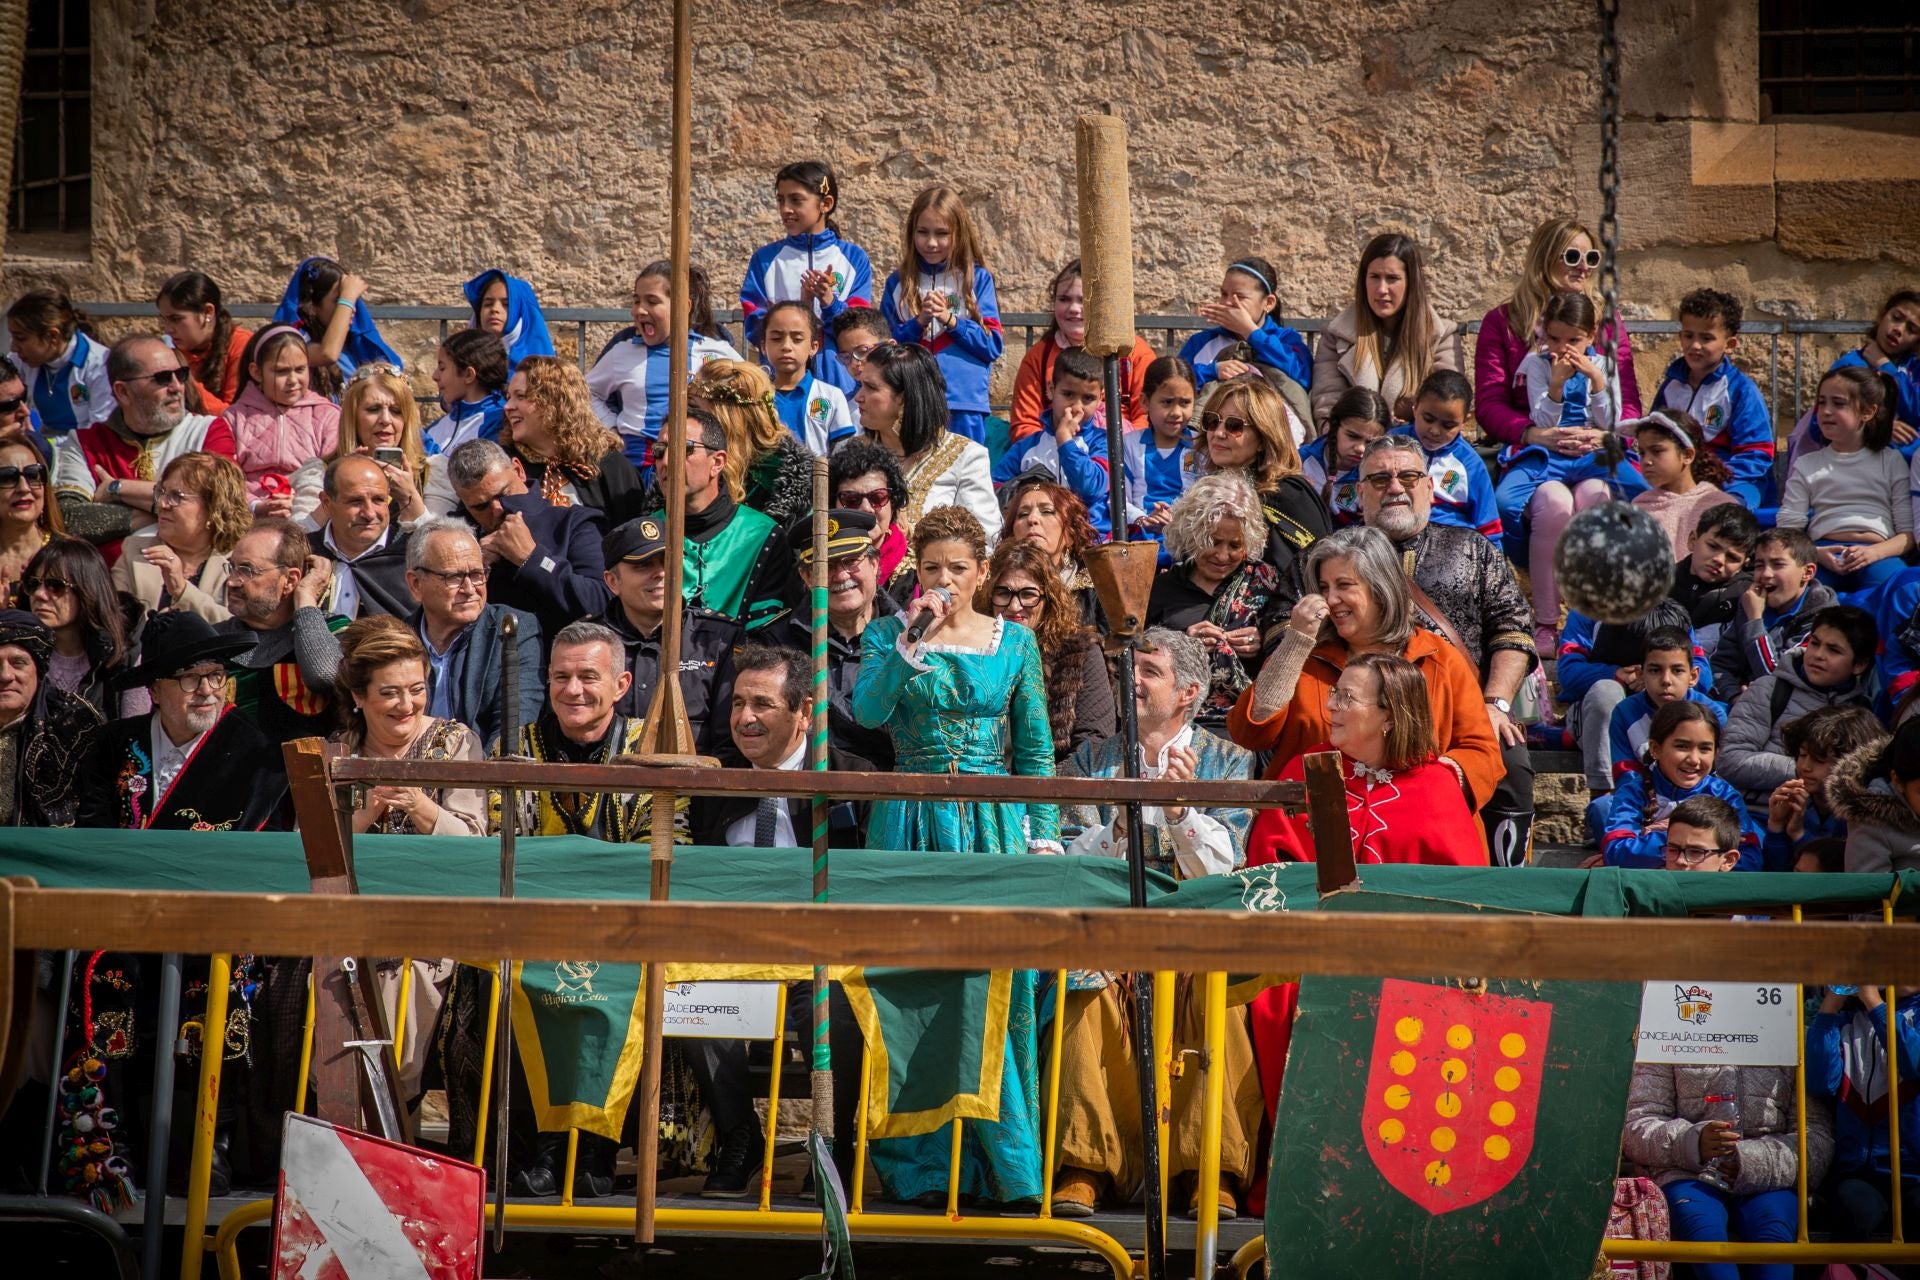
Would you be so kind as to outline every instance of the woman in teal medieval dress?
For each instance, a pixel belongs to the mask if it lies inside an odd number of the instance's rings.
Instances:
[[[981,525],[964,507],[945,507],[926,512],[913,531],[913,549],[922,595],[904,616],[874,620],[864,632],[861,667],[853,697],[854,716],[863,726],[887,729],[894,741],[900,773],[1051,776],[1053,756],[1040,654],[1034,636],[1025,627],[976,612],[972,603],[986,571],[987,545]],[[1044,1194],[1036,1043],[1038,1003],[1035,972],[1013,972],[998,1121],[965,1121],[960,1191],[976,1200],[1004,1204],[1035,1202]],[[899,799],[876,802],[869,816],[867,846],[875,849],[1013,854],[1060,852],[1057,809],[1053,805]],[[952,1139],[950,1121],[929,1134],[875,1140],[870,1151],[891,1196],[908,1201],[942,1199],[948,1186]],[[935,619],[919,644],[907,645],[903,632],[924,611]]]

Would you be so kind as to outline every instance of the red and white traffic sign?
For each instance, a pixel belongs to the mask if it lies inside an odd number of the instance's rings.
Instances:
[[[272,1280],[479,1280],[485,1187],[485,1172],[475,1166],[297,1114],[287,1115],[280,1177],[274,1215]]]

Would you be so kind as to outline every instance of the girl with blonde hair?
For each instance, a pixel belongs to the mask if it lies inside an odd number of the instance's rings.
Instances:
[[[903,226],[899,264],[889,277],[881,298],[881,309],[896,342],[920,344],[935,353],[946,382],[950,430],[984,445],[991,369],[1005,348],[993,278],[984,266],[980,240],[962,199],[950,188],[939,186],[922,190],[913,201]]]

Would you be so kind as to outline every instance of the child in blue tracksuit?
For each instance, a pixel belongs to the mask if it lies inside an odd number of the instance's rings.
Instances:
[[[1071,489],[1086,507],[1089,520],[1103,539],[1111,534],[1110,507],[1104,415],[1101,409],[1103,382],[1100,362],[1077,347],[1060,350],[1053,366],[1049,409],[1040,416],[1041,429],[1013,442],[994,467],[993,478],[996,489],[1028,471],[1044,470]]]
[[[1503,528],[1492,479],[1482,459],[1461,433],[1472,409],[1472,384],[1463,374],[1452,370],[1436,370],[1423,381],[1416,393],[1412,423],[1395,429],[1394,434],[1414,438],[1426,460],[1433,490],[1431,522],[1473,529],[1489,539],[1500,539]]]
[[[1722,461],[1733,478],[1723,488],[1755,511],[1773,504],[1778,494],[1774,476],[1775,443],[1772,421],[1764,398],[1752,379],[1735,367],[1728,353],[1737,348],[1743,309],[1738,299],[1718,290],[1698,289],[1686,294],[1679,306],[1681,356],[1669,366],[1654,400],[1654,407],[1681,410],[1702,426],[1707,447]]]
[[[1763,869],[1771,871],[1795,871],[1802,851],[1819,840],[1845,840],[1847,821],[1830,807],[1824,786],[1837,761],[1864,747],[1886,741],[1886,726],[1869,711],[1859,706],[1836,705],[1816,708],[1782,726],[1783,752],[1795,760],[1795,776],[1777,786],[1769,798],[1763,849]]]
[[[798,300],[775,301],[765,313],[760,342],[766,367],[774,386],[774,413],[796,438],[814,454],[824,457],[856,431],[848,402],[839,388],[814,376],[808,366],[816,360],[822,344],[820,323],[808,302]]]
[[[1147,427],[1128,432],[1123,439],[1128,508],[1125,519],[1136,536],[1162,541],[1174,505],[1192,483],[1196,475],[1188,464],[1190,449],[1188,430],[1197,402],[1197,380],[1191,366],[1177,356],[1161,356],[1150,363],[1143,375],[1141,395],[1146,409]],[[1163,550],[1162,564],[1171,562]]]
[[[1494,493],[1508,558],[1528,567],[1536,624],[1536,642],[1543,656],[1553,649],[1552,629],[1562,602],[1551,564],[1560,537],[1575,514],[1608,498],[1613,485],[1627,499],[1647,489],[1628,440],[1621,440],[1624,460],[1609,468],[1604,448],[1618,428],[1621,394],[1618,371],[1608,369],[1592,345],[1598,322],[1595,304],[1583,293],[1553,294],[1542,311],[1540,325],[1545,344],[1522,359],[1515,377],[1526,391],[1531,423],[1518,444],[1506,446],[1499,457],[1504,473]]]
[[[1886,1234],[1891,1216],[1891,1142],[1888,1035],[1895,1035],[1900,1088],[1901,1184],[1905,1222],[1920,1220],[1920,991],[1901,989],[1890,1020],[1883,990],[1872,985],[1830,985],[1806,1033],[1805,1062],[1807,1096],[1832,1101],[1834,1116],[1832,1161],[1825,1184],[1829,1229],[1836,1240],[1863,1241]]]
[[[1353,387],[1344,392],[1328,413],[1325,433],[1300,447],[1301,475],[1327,505],[1336,528],[1361,523],[1363,518],[1360,505],[1358,467],[1369,444],[1393,431],[1392,408],[1378,392],[1366,387]]]
[[[1641,653],[1637,691],[1627,695],[1610,713],[1607,733],[1608,753],[1615,786],[1624,774],[1645,768],[1645,753],[1653,716],[1668,703],[1680,700],[1697,702],[1712,712],[1718,725],[1725,726],[1726,707],[1698,690],[1699,671],[1693,664],[1694,642],[1688,630],[1677,626],[1663,626],[1647,631]],[[1611,801],[1610,795],[1595,794],[1587,810],[1588,834],[1597,843],[1605,826]]]
[[[422,444],[429,455],[448,452],[473,439],[497,440],[504,422],[504,390],[510,376],[505,348],[498,336],[481,327],[455,331],[442,343],[433,377],[446,413],[422,431]]]
[[[528,356],[552,356],[556,354],[549,329],[533,286],[525,280],[508,274],[497,268],[487,268],[466,283],[463,292],[473,311],[473,326],[497,335],[506,349],[510,373]]]
[[[1749,814],[1738,790],[1712,773],[1719,742],[1719,724],[1710,708],[1683,698],[1663,706],[1651,721],[1646,756],[1647,768],[1626,773],[1614,793],[1602,839],[1602,863],[1610,867],[1660,869],[1666,868],[1667,820],[1677,805],[1696,796],[1712,796],[1729,804],[1739,819],[1737,870],[1759,870],[1761,834]]]
[[[53,289],[33,289],[21,295],[9,307],[6,319],[12,345],[7,357],[20,374],[32,406],[31,418],[46,441],[109,418],[118,407],[107,368],[108,345],[91,338],[83,329],[84,318],[63,292]]]
[[[1304,389],[1310,387],[1312,358],[1300,333],[1277,322],[1277,272],[1266,259],[1247,255],[1230,264],[1223,276],[1218,301],[1199,305],[1197,311],[1214,326],[1191,336],[1178,354],[1194,368],[1200,389],[1220,376],[1216,363],[1220,350],[1244,341],[1253,349],[1257,363],[1274,367]]]
[[[294,325],[308,336],[310,358],[316,377],[315,390],[324,390],[322,383],[344,385],[362,364],[385,363],[398,370],[404,367],[396,352],[386,343],[361,292],[365,283],[345,272],[339,263],[323,257],[304,259],[295,270],[272,317],[272,325]],[[344,328],[340,333],[338,355],[332,353],[337,313],[350,313]]]
[[[644,266],[634,282],[631,313],[633,324],[612,337],[585,377],[597,417],[620,434],[625,454],[639,469],[644,483],[652,481],[652,450],[666,415],[671,381],[671,263],[661,259]],[[690,378],[708,361],[718,359],[741,360],[740,354],[723,338],[713,321],[707,277],[699,267],[689,267],[690,335],[686,376]]]
[[[1699,691],[1712,692],[1712,676],[1707,657],[1692,634],[1685,607],[1667,598],[1648,617],[1635,623],[1601,626],[1578,612],[1569,612],[1558,653],[1556,675],[1562,700],[1569,705],[1569,728],[1580,745],[1589,790],[1596,797],[1613,789],[1613,773],[1610,743],[1611,718],[1614,708],[1641,685],[1639,668],[1650,632],[1668,626],[1682,627],[1692,639],[1692,659]]]
[[[824,332],[850,307],[868,307],[874,291],[870,256],[858,245],[841,238],[835,218],[842,187],[830,165],[822,160],[806,160],[786,165],[775,174],[776,198],[785,238],[760,246],[751,257],[739,292],[746,343],[760,348],[767,310],[775,303],[795,300],[808,303]],[[810,360],[809,374],[850,397],[858,385],[832,351],[820,351]]]
[[[933,187],[919,193],[908,212],[906,228],[912,248],[887,281],[880,306],[896,342],[922,345],[934,354],[946,381],[950,431],[985,444],[991,369],[1005,349],[993,279],[981,262],[980,244],[960,196],[946,187]]]

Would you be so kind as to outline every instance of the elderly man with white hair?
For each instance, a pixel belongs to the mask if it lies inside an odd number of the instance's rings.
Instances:
[[[518,725],[531,724],[542,705],[540,681],[541,627],[534,615],[488,600],[488,572],[480,542],[465,520],[433,515],[418,522],[405,540],[405,582],[417,609],[406,619],[425,644],[428,656],[429,714],[466,723],[489,747],[498,741],[502,730],[501,672],[504,660],[503,625],[509,615],[518,619],[518,632],[511,642],[518,653],[521,678],[516,694]]]
[[[1053,1213],[1065,1217],[1089,1217],[1101,1201],[1124,1205],[1144,1175],[1140,1120],[1126,999],[1119,975],[1074,970],[1065,999],[1061,1074],[1059,1171],[1052,1192]],[[1254,775],[1252,754],[1192,722],[1212,683],[1212,664],[1200,640],[1156,626],[1143,633],[1136,655],[1136,701],[1143,778],[1245,780]],[[1148,865],[1183,879],[1229,873],[1243,863],[1250,813],[1242,807],[1142,806],[1143,840]],[[1235,1008],[1227,1019],[1225,1064],[1227,1100],[1221,1134],[1221,1213],[1229,1218],[1237,1212],[1237,1195],[1251,1176],[1263,1102],[1243,1008]],[[1126,857],[1127,839],[1122,811],[1114,806],[1073,805],[1061,810],[1061,835],[1069,854]],[[1170,1176],[1190,1180],[1201,1164],[1203,1073],[1188,1072],[1173,1084]],[[1120,778],[1127,749],[1123,734],[1081,744],[1062,771],[1062,776]],[[1175,1051],[1200,1048],[1204,1034],[1197,1002],[1188,998],[1175,1013]]]

